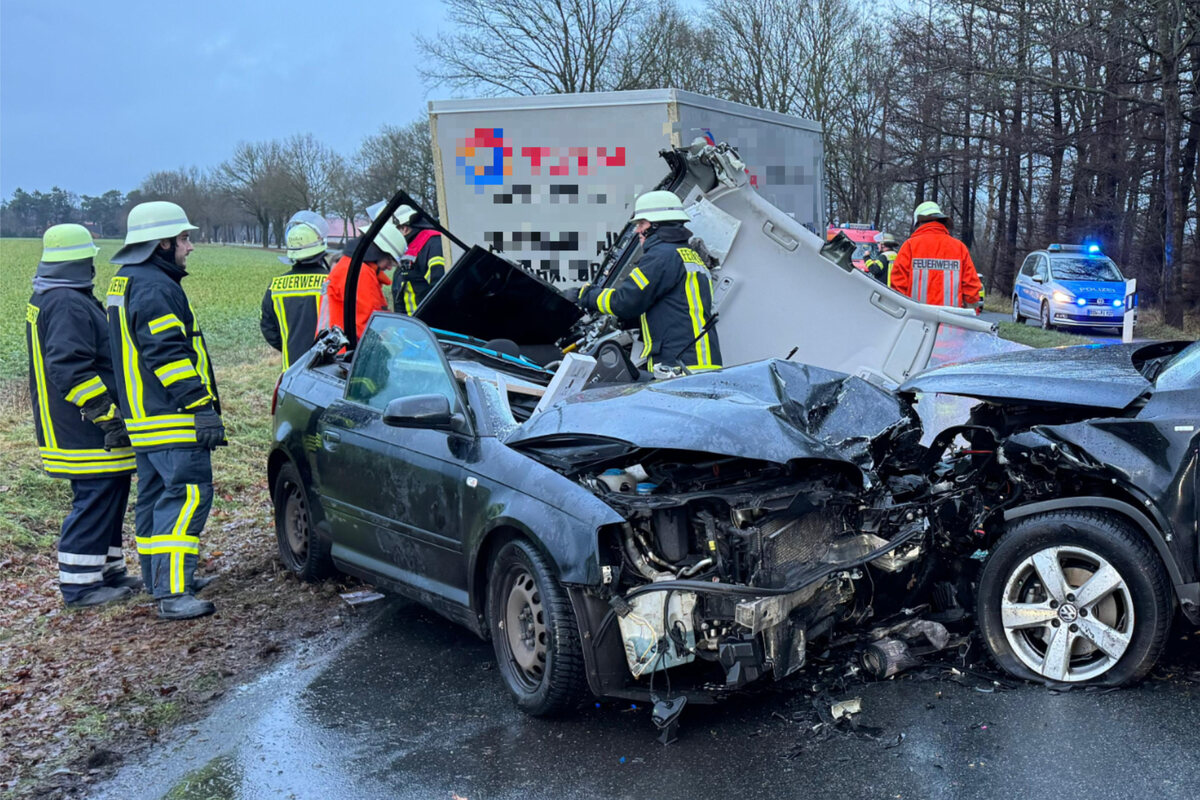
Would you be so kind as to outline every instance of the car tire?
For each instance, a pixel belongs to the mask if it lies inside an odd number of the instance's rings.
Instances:
[[[1144,536],[1121,518],[1079,508],[1035,515],[1020,520],[999,540],[984,565],[979,580],[977,614],[980,634],[988,651],[1001,669],[1018,678],[1046,683],[1121,686],[1144,678],[1162,653],[1172,623],[1173,603],[1171,589],[1159,556]]]
[[[1040,325],[1043,330],[1053,330],[1054,326],[1051,320],[1051,314],[1049,304],[1043,300],[1040,306]]]
[[[296,469],[290,462],[282,466],[276,479],[273,494],[277,540],[280,558],[286,568],[304,582],[317,582],[336,573],[330,555],[330,542],[320,535],[312,521],[307,493]]]
[[[1014,294],[1012,300],[1012,322],[1016,324],[1021,324],[1024,319],[1019,310],[1019,300],[1018,296]]]
[[[492,563],[487,587],[486,614],[500,672],[519,709],[533,716],[550,716],[573,710],[584,696],[587,687],[578,627],[569,599],[543,555],[527,541],[519,539],[507,543],[498,551]]]

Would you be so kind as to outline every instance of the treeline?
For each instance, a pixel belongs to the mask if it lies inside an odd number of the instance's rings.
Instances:
[[[867,0],[661,0],[655,5],[619,0],[509,0],[443,0],[454,29],[422,38],[427,78],[471,93],[522,94],[676,87],[816,120],[823,124],[829,219],[864,222],[905,234],[914,204],[932,198],[953,215],[992,291],[1007,294],[1025,253],[1051,242],[1097,241],[1138,282],[1144,301],[1167,301],[1167,320],[1177,324],[1200,296],[1200,224],[1195,190],[1200,178],[1200,4],[1183,0],[924,0],[887,7]]]
[[[98,237],[122,237],[128,209],[140,202],[165,199],[181,204],[199,229],[197,240],[276,245],[288,216],[303,207],[343,219],[349,225],[369,203],[389,197],[402,186],[423,206],[436,209],[434,173],[427,120],[420,120],[405,126],[384,126],[378,133],[365,137],[358,151],[347,159],[307,133],[282,140],[240,143],[227,161],[206,171],[196,167],[154,172],[127,194],[115,189],[98,196],[77,196],[57,186],[48,192],[16,190],[0,207],[0,228],[5,236],[39,236],[50,225],[66,222],[87,223]]]

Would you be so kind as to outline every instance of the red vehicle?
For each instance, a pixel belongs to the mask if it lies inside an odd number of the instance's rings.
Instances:
[[[865,271],[865,261],[870,251],[872,245],[876,245],[881,232],[874,229],[867,223],[846,223],[839,226],[830,225],[827,229],[827,240],[834,238],[839,232],[843,233],[855,243],[856,247],[852,257],[852,261],[855,267]]]

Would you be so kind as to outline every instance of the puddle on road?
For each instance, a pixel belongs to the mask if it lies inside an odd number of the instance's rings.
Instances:
[[[213,759],[206,764],[184,775],[164,796],[163,800],[236,800],[244,776],[235,756],[225,755]]]

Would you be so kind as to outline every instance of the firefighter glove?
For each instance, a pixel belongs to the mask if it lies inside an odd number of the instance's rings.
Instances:
[[[84,418],[101,428],[104,433],[104,448],[107,452],[117,448],[126,448],[130,446],[130,442],[127,431],[118,409],[106,392],[84,404],[80,412]]]
[[[118,416],[108,420],[96,423],[104,431],[104,451],[110,451],[116,449],[127,448],[131,446],[130,439],[123,420]]]
[[[197,445],[206,449],[211,450],[228,443],[225,438],[225,430],[219,414],[210,406],[195,412],[195,433]]]

